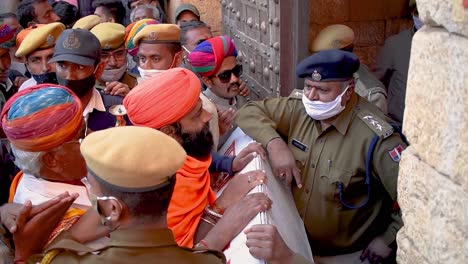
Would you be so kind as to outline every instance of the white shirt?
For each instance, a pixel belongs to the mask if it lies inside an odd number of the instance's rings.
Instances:
[[[86,117],[90,114],[89,113],[93,112],[94,110],[95,109],[99,111],[106,111],[102,98],[98,90],[94,88],[93,89],[93,94],[90,100],[87,105],[84,109],[83,112],[83,116]]]
[[[32,77],[30,78],[24,82],[23,83],[19,88],[18,91],[21,91],[27,88],[31,87],[35,85],[37,85],[37,81],[33,78]]]
[[[29,174],[24,173],[17,187],[13,201],[15,203],[19,203],[24,204],[27,200],[31,201],[33,205],[37,205],[43,203],[52,199],[62,193],[67,191],[70,193],[78,193],[79,197],[75,200],[74,205],[79,208],[84,209],[88,209],[91,205],[88,196],[87,191],[85,186],[81,186],[57,182],[54,182],[35,177]]]

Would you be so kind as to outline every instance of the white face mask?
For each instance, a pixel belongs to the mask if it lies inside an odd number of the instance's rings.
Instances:
[[[152,69],[146,70],[139,67],[138,68],[141,78],[142,81],[145,81],[149,79],[154,76],[158,75],[166,71],[167,70],[160,70]]]
[[[162,70],[150,69],[146,70],[141,68],[142,67],[138,67],[138,70],[140,74],[140,78],[138,78],[142,81],[145,81],[152,77],[161,74],[168,70]],[[170,69],[174,67],[178,67],[175,64],[177,56],[179,55],[181,51],[178,51],[174,56],[171,65],[169,66],[169,70]],[[140,84],[140,81],[139,82]]]
[[[343,93],[336,97],[334,101],[324,103],[320,101],[312,101],[307,98],[305,94],[303,94],[302,101],[304,105],[306,111],[308,115],[312,118],[316,120],[324,120],[332,117],[337,115],[343,111],[346,107],[341,105],[342,97],[345,93],[348,90],[349,86],[347,86]]]
[[[127,65],[123,65],[121,68],[106,70],[104,70],[102,75],[101,78],[102,81],[107,82],[118,81],[123,76],[126,71],[127,67]]]

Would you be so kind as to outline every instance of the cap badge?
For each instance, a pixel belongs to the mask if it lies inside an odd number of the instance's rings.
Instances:
[[[75,32],[71,32],[66,38],[63,42],[63,47],[67,49],[76,49],[80,47],[81,46],[81,42],[80,41],[75,34]]]
[[[55,39],[53,35],[49,34],[46,39],[46,41],[47,45],[51,46],[50,45],[54,44]]]
[[[315,81],[320,81],[322,78],[321,74],[316,71],[318,70],[314,70],[314,72],[312,74],[312,79]]]
[[[156,32],[150,32],[148,36],[148,39],[151,40],[156,40],[157,39]]]
[[[104,47],[104,49],[110,49],[111,47],[111,45],[110,44],[106,44]]]

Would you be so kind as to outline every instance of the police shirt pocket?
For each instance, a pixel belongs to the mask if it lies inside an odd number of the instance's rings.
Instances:
[[[345,192],[347,187],[348,186],[353,175],[352,171],[347,170],[336,167],[330,167],[329,173],[326,173],[326,175],[322,175],[321,178],[323,194],[324,194],[326,199],[331,200],[335,200],[335,201],[339,200],[339,188],[342,188],[342,191]]]

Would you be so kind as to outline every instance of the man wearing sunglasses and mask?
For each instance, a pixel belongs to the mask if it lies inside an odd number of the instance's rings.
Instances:
[[[123,97],[109,95],[99,91],[95,88],[96,80],[101,78],[102,73],[105,67],[105,63],[100,61],[101,57],[101,46],[99,41],[92,33],[87,30],[81,29],[66,29],[59,37],[56,42],[54,55],[49,62],[56,62],[56,70],[58,83],[72,90],[81,100],[83,107],[83,113],[87,126],[87,133],[115,126],[117,118],[108,111],[111,106],[122,104]]]
[[[192,66],[192,70],[200,76],[207,89],[203,92],[211,101],[215,103],[221,116],[226,113],[231,113],[233,117],[235,112],[246,103],[246,99],[239,95],[241,88],[241,82],[240,77],[242,73],[242,65],[237,63],[237,51],[235,45],[229,37],[225,36],[218,36],[207,40],[197,45],[187,58]],[[235,128],[233,124],[227,131],[220,131],[221,136],[219,142],[221,147]]]
[[[126,54],[127,52],[124,45],[125,35],[125,27],[120,24],[108,22],[99,24],[92,28],[90,32],[96,36],[100,42],[101,46],[101,61],[105,63],[105,68],[99,80],[97,80],[96,88],[103,88],[106,94],[125,96],[137,83],[136,77],[127,72],[127,58]]]
[[[60,34],[65,30],[65,26],[60,21],[48,24],[39,24],[23,30],[19,33],[17,41],[19,47],[15,54],[16,57],[23,58],[25,59],[25,65],[33,77],[23,83],[19,89],[19,91],[38,84],[47,83],[57,84],[57,80],[55,70],[55,63],[49,63],[49,61],[52,57],[54,52],[55,43]]]
[[[401,153],[407,145],[401,133],[389,124],[393,122],[381,112],[377,107],[355,93],[355,83],[353,75],[360,66],[359,58],[353,53],[340,50],[327,50],[318,52],[302,61],[297,67],[297,76],[305,79],[304,91],[296,90],[287,98],[273,98],[257,102],[251,102],[238,112],[236,121],[243,130],[267,149],[273,172],[291,188],[299,214],[304,222],[316,263],[359,263],[366,260],[372,263],[378,263],[391,257],[395,250],[395,241],[397,232],[403,225],[397,201],[397,184],[399,164]],[[294,178],[295,184],[290,186]]]

